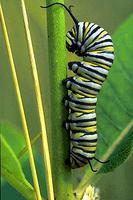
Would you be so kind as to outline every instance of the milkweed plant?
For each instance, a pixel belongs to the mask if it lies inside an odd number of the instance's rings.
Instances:
[[[2,187],[8,183],[20,193],[26,200],[75,200],[103,200],[100,196],[100,187],[97,182],[106,174],[113,171],[130,157],[133,151],[133,108],[131,104],[132,100],[132,81],[130,72],[132,72],[132,58],[131,60],[132,45],[131,41],[133,32],[130,28],[133,20],[133,15],[129,16],[112,35],[115,52],[115,60],[98,98],[96,111],[97,115],[97,121],[98,143],[95,157],[105,161],[110,160],[106,164],[100,163],[93,159],[92,164],[97,171],[96,173],[92,171],[88,164],[82,167],[73,170],[68,162],[70,155],[70,136],[63,126],[63,121],[70,115],[69,110],[64,107],[63,100],[64,96],[67,96],[67,90],[61,82],[72,74],[68,69],[68,64],[73,58],[72,54],[67,52],[66,45],[66,34],[68,31],[66,27],[66,17],[70,17],[61,5],[57,5],[43,9],[39,6],[47,6],[54,3],[59,3],[64,4],[64,0],[46,0],[46,5],[38,5],[37,11],[39,14],[39,19],[36,14],[32,17],[33,11],[28,2],[22,0],[18,3],[19,13],[12,3],[11,12],[15,9],[16,15],[19,15],[20,24],[17,28],[22,34],[24,40],[22,49],[15,50],[12,37],[17,34],[13,25],[11,30],[10,17],[7,18],[8,7],[11,2],[1,1],[0,6],[1,30],[0,35],[1,44],[3,51],[0,50],[2,67],[10,69],[9,75],[13,83],[12,91],[14,89],[17,102],[22,129],[21,131],[13,124],[2,119],[0,123],[1,129],[1,165]],[[26,59],[29,59],[29,64],[31,79],[30,79],[34,96],[38,121],[35,120],[39,127],[40,132],[31,137],[30,120],[28,117],[23,90],[21,87],[21,78],[19,78],[18,61],[22,56],[17,57],[18,50],[21,55],[21,51],[25,51]],[[47,66],[42,65],[45,53],[42,45],[46,46],[44,43],[44,33],[44,25],[47,30],[47,39],[48,43],[47,47],[47,51],[49,63]],[[45,74],[40,73],[40,67],[47,69]],[[42,84],[42,76],[49,79]],[[47,17],[47,25],[43,22],[45,14]],[[23,60],[19,65],[26,66]],[[26,171],[24,168],[24,160],[26,160]],[[28,165],[31,172],[27,175]],[[26,91],[28,97],[28,85],[27,85]],[[43,90],[48,92],[44,95]],[[14,38],[19,42],[19,38]],[[72,10],[71,6],[67,9]],[[36,30],[32,27],[38,27]],[[28,176],[31,173],[30,180]],[[76,56],[73,60],[77,60]],[[124,98],[126,93],[126,99]]]

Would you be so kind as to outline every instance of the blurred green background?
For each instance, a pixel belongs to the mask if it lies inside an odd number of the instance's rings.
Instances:
[[[14,57],[23,99],[29,128],[31,135],[33,136],[40,131],[39,128],[38,118],[35,99],[33,89],[33,85],[26,43],[21,10],[20,2],[16,0],[8,1],[10,0],[1,0],[1,2],[4,12],[10,38],[10,40]],[[65,5],[74,5],[73,12],[76,17],[80,20],[94,22],[106,29],[110,34],[114,33],[117,28],[133,11],[133,0],[113,0],[109,1],[105,0],[87,0],[79,1],[66,0]],[[39,0],[25,0],[30,24],[30,25],[38,69],[42,91],[45,107],[50,107],[49,96],[49,82],[48,78],[49,74],[48,66],[47,35],[46,12],[45,10],[40,9],[40,5],[45,5],[45,1]],[[0,93],[0,121],[8,121],[13,124],[13,125],[22,129],[21,122],[12,79],[4,41],[1,26],[0,29],[0,84],[1,88]],[[96,185],[100,188],[101,198],[103,200],[133,200],[133,192],[132,188],[133,184],[133,176],[132,172],[133,166],[133,157],[130,157],[130,159],[119,167],[112,173],[109,173],[102,178]],[[2,200],[11,199],[19,200],[25,199],[7,184],[3,183],[2,188]],[[65,13],[66,17],[66,32],[70,29],[73,23],[67,13]],[[29,173],[30,170],[25,167],[28,163],[25,161],[23,165],[26,176],[31,180]],[[41,164],[38,158],[37,162],[38,166],[38,170],[41,170],[42,162]],[[46,118],[48,121],[50,115],[46,108]],[[44,182],[40,176],[41,183]],[[43,184],[42,189],[43,191]]]

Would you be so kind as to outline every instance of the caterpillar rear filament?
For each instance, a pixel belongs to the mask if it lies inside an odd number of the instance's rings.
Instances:
[[[71,30],[67,32],[66,39],[66,46],[68,50],[83,58],[82,62],[77,61],[69,62],[68,65],[69,70],[71,70],[76,74],[73,76],[68,78],[63,81],[68,91],[68,96],[64,98],[65,105],[69,110],[69,114],[68,118],[65,122],[65,128],[69,131],[70,135],[70,163],[72,168],[78,168],[83,166],[89,163],[92,171],[97,171],[92,168],[91,160],[94,159],[99,162],[104,163],[104,162],[99,160],[95,157],[96,147],[98,137],[97,133],[96,110],[97,97],[101,89],[103,83],[107,77],[109,71],[114,59],[114,50],[112,40],[109,34],[102,28],[95,23],[85,22],[80,22],[75,18],[70,9],[70,6],[68,9],[64,4],[58,3],[54,3],[44,8],[46,8],[58,4],[64,7],[68,12],[72,18],[75,24]]]

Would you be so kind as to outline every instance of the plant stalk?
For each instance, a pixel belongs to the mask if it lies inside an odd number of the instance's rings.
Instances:
[[[63,127],[63,122],[66,118],[66,111],[65,107],[62,102],[63,97],[67,94],[66,90],[62,85],[62,80],[66,78],[67,73],[66,50],[65,39],[66,41],[65,30],[65,25],[64,8],[59,5],[55,5],[47,9],[44,9],[44,12],[47,12],[48,39],[49,64],[50,84],[50,91],[51,97],[50,95],[51,111],[51,145],[52,159],[53,181],[54,185],[55,197],[58,200],[72,200],[73,198],[72,184],[71,169],[65,164],[65,160],[69,157],[69,143],[70,145],[69,137],[69,133],[67,133]],[[47,0],[47,6],[53,3],[59,2],[60,4],[65,2],[62,0]]]

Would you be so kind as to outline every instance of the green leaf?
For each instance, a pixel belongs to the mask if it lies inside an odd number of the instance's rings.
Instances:
[[[0,122],[1,133],[0,131],[0,133],[3,134],[4,137],[8,143],[12,148],[12,149],[17,156],[21,150],[25,147],[25,143],[22,131],[21,131],[10,123],[8,122]]]
[[[99,172],[100,173],[106,173],[112,171],[126,160],[128,156],[132,153],[133,147],[133,120],[130,128],[127,133],[123,139],[116,147],[113,152],[110,156],[109,160],[111,161],[109,162],[105,165],[103,165]]]
[[[1,173],[3,178],[18,191],[27,199],[29,200],[33,200],[35,199],[35,195],[34,190],[31,184],[27,181],[25,177],[19,161],[16,156],[12,149],[9,145],[1,133]]]
[[[115,49],[115,61],[110,72],[107,80],[104,85],[100,95],[98,99],[98,107],[97,111],[98,117],[98,132],[100,132],[102,136],[98,144],[98,148],[97,157],[99,157],[107,152],[108,150],[118,137],[120,137],[123,131],[133,119],[133,108],[132,103],[133,95],[132,90],[133,86],[133,82],[131,77],[133,77],[133,71],[132,69],[133,65],[132,56],[133,48],[132,41],[133,35],[133,31],[130,27],[132,26],[133,22],[133,16],[130,16],[127,21],[122,24],[113,36],[114,47]],[[132,140],[133,134],[132,129],[133,123],[126,135],[120,143],[117,149],[113,149],[114,153],[112,153],[118,156],[109,157],[110,162],[102,167],[105,169],[107,166],[106,172],[111,171],[117,166],[123,162],[130,153],[131,149],[127,152],[126,146],[133,146]],[[121,154],[117,153],[123,148],[123,153]],[[125,143],[125,150],[124,152],[123,145]],[[117,161],[120,160],[120,162]]]
[[[97,162],[91,163],[102,172],[106,173],[113,170],[125,161],[131,153],[133,148],[133,108],[132,103],[133,95],[132,91],[133,85],[133,58],[132,60],[133,54],[133,29],[131,29],[133,22],[133,14],[120,26],[113,36],[113,40],[115,51],[115,60],[107,79],[104,84],[98,97],[97,113],[98,137],[99,135],[96,154],[97,158],[102,160],[106,159],[111,161],[103,165],[96,163]],[[76,191],[80,191],[82,187],[90,181],[94,181],[98,176],[90,171],[87,165],[84,170],[84,175],[82,175],[82,180],[78,186]]]

